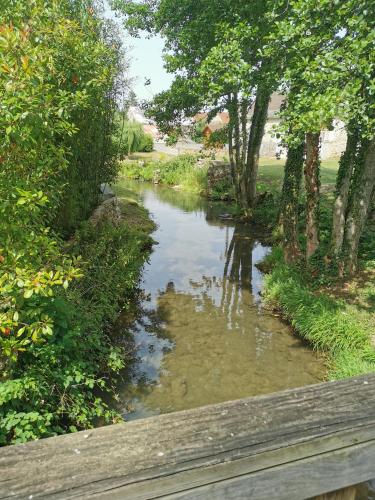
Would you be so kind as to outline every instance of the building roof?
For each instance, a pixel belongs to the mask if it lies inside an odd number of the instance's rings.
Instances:
[[[160,134],[160,133],[156,125],[150,124],[145,124],[141,127],[143,127],[143,131],[147,134],[151,135],[155,140],[159,138]]]
[[[209,130],[211,133],[221,129],[225,127],[229,122],[229,113],[225,111],[219,113],[209,122],[205,128],[205,131]],[[194,121],[197,122],[207,119],[208,114],[206,113],[200,113],[194,116]]]

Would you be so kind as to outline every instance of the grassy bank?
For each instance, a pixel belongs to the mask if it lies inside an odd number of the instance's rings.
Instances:
[[[111,327],[120,312],[129,309],[136,292],[143,263],[149,252],[152,241],[149,235],[154,227],[145,210],[133,202],[121,200],[121,214],[117,212],[115,221],[110,213],[94,223],[86,222],[81,225],[65,248],[65,254],[69,259],[81,255],[79,263],[81,278],[51,298],[50,314],[54,317],[54,329],[44,342],[36,342],[20,355],[17,360],[6,365],[0,383],[0,444],[18,443],[91,427],[99,423],[112,423],[120,420],[120,416],[106,405],[100,394],[113,392],[114,379],[126,362],[125,352],[111,337]]]
[[[170,186],[175,186],[182,190],[198,194],[204,194],[207,186],[207,172],[208,166],[205,164],[197,164],[197,156],[193,155],[182,155],[175,157],[171,157],[167,159],[154,159],[154,156],[150,156],[150,159],[134,160],[129,160],[121,162],[121,172],[124,177],[144,181],[155,182]]]
[[[323,285],[321,276],[316,276],[301,267],[288,266],[284,264],[281,247],[275,247],[262,265],[270,272],[266,275],[264,295],[265,302],[290,322],[297,334],[308,340],[314,348],[327,353],[329,362],[328,379],[339,379],[375,371],[375,354],[373,334],[375,330],[375,289],[374,285],[375,271],[375,263],[368,262],[367,268],[354,280],[343,282],[338,280],[330,282],[327,277]]]
[[[282,315],[293,327],[298,335],[306,339],[314,348],[326,353],[328,358],[328,379],[338,379],[375,371],[375,237],[375,223],[369,223],[361,241],[360,252],[360,271],[355,278],[345,280],[337,278],[337,263],[325,261],[324,257],[329,250],[334,196],[333,189],[337,173],[337,160],[322,161],[321,176],[322,187],[320,201],[320,228],[321,244],[319,253],[307,269],[304,261],[297,267],[287,266],[284,262],[282,249],[277,244],[279,235],[274,231],[276,245],[271,253],[262,264],[263,269],[268,273],[265,280],[264,299],[267,304]],[[272,193],[255,209],[255,218],[272,229],[276,229],[279,210],[280,193],[282,182],[283,170],[277,160],[270,162],[263,160],[259,173],[260,192]],[[305,203],[301,198],[298,230],[301,249],[305,248]]]
[[[207,195],[207,174],[209,161],[198,161],[197,155],[187,154],[174,157],[168,156],[163,153],[139,153],[131,155],[127,160],[121,162],[121,173],[126,178],[159,183],[171,186],[176,186],[182,190],[196,194]],[[258,192],[270,192],[276,195],[280,192],[283,180],[285,160],[278,160],[274,158],[260,158],[258,185]],[[321,181],[323,185],[329,187],[334,185],[338,167],[338,160],[326,160],[322,162]],[[222,185],[218,185],[209,196],[213,199],[228,199],[231,189],[229,180]]]

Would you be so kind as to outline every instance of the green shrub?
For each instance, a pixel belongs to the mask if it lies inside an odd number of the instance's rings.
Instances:
[[[116,114],[116,127],[113,139],[116,146],[117,153],[120,158],[127,156],[135,152],[152,152],[154,147],[154,142],[152,136],[144,132],[142,125],[139,123],[128,119],[122,114]]]
[[[154,142],[153,137],[149,134],[145,133],[142,139],[140,146],[138,150],[140,152],[152,152],[154,149]]]
[[[33,342],[7,373],[9,378],[0,384],[0,444],[15,443],[91,427],[100,419],[104,423],[112,423],[120,420],[119,415],[109,408],[98,393],[112,391],[109,382],[124,365],[125,355],[122,348],[115,345],[109,337],[109,327],[116,319],[119,309],[126,310],[134,293],[145,257],[144,248],[150,245],[149,237],[138,227],[130,227],[125,224],[115,225],[108,221],[95,227],[86,222],[76,234],[70,249],[71,256],[82,256],[81,266],[84,276],[67,289],[62,289],[49,300],[46,309],[54,322],[47,342]]]
[[[78,250],[68,251],[64,238],[86,218],[98,201],[100,183],[112,181],[118,171],[112,143],[117,77],[122,65],[116,37],[99,19],[90,1],[5,0],[0,11],[0,93],[1,97],[0,130],[0,438],[1,444],[19,442],[92,425],[98,417],[110,422],[115,416],[95,393],[106,386],[105,373],[118,370],[123,364],[120,350],[112,346],[103,331],[121,296],[136,285],[140,238],[120,228],[103,228],[95,232],[99,246],[89,243],[95,235],[82,229],[77,238]],[[114,262],[119,265],[117,282],[114,270]],[[84,253],[85,263],[78,255]]]

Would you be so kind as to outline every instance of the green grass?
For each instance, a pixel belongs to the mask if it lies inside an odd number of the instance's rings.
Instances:
[[[261,158],[260,163],[258,180],[260,185],[265,184],[264,189],[269,188],[273,191],[281,190],[283,181],[285,160],[284,159],[278,160],[274,158]],[[338,159],[333,159],[331,160],[326,160],[322,161],[321,170],[321,183],[324,185],[335,185],[338,167]]]
[[[121,172],[126,178],[150,181],[155,180],[155,172],[159,171],[158,178],[160,183],[168,185],[179,186],[180,189],[190,192],[201,194],[205,192],[207,184],[207,165],[202,168],[196,168],[196,156],[189,154],[172,157],[163,153],[153,152],[151,153],[136,153],[130,156],[128,160],[122,162]],[[258,191],[262,193],[267,191],[276,194],[281,191],[283,181],[285,160],[278,160],[274,158],[261,158],[260,163],[258,181]],[[338,159],[322,161],[321,170],[321,181],[323,185],[330,186],[335,185],[338,166]],[[214,193],[209,196],[213,199],[229,199],[233,195],[226,184],[222,186],[218,186]]]
[[[273,251],[263,264],[263,268],[272,268],[271,272],[266,276],[265,283],[264,299],[267,304],[281,313],[284,318],[288,320],[299,335],[307,340],[314,348],[326,352],[329,357],[329,364],[328,378],[334,380],[371,372],[375,372],[375,351],[371,337],[373,330],[373,315],[371,310],[350,303],[346,300],[331,296],[314,288],[312,277],[304,269],[284,265],[282,252],[279,247],[275,247]],[[371,300],[373,288],[370,282],[362,288],[369,287],[367,297]]]
[[[194,155],[180,155],[176,157],[169,157],[169,159],[159,160],[152,159],[147,161],[139,161],[130,160],[122,162],[121,167],[121,172],[124,177],[131,179],[138,179],[144,181],[152,181],[171,186],[176,186],[182,190],[197,194],[202,194],[206,191],[207,183],[207,165],[197,165],[197,157]]]
[[[141,160],[142,161],[148,162],[155,161],[164,161],[173,158],[173,157],[167,154],[162,152],[153,151],[151,152],[135,152],[131,154],[128,158],[129,158],[129,160],[137,161]]]

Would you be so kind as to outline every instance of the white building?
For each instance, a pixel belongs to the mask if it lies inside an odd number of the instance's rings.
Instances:
[[[271,98],[271,99],[268,111],[268,117],[265,129],[265,133],[263,139],[260,152],[260,157],[274,157],[276,153],[280,153],[280,142],[274,135],[274,128],[280,123],[280,119],[277,115],[284,98],[281,94],[274,93]],[[338,120],[334,120],[333,125],[333,130],[323,130],[321,134],[321,158],[323,159],[338,158],[345,149],[346,145],[347,135],[345,130],[344,123]],[[285,156],[285,152],[282,152],[282,156]],[[250,117],[253,115],[251,110]]]

